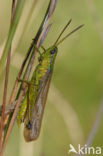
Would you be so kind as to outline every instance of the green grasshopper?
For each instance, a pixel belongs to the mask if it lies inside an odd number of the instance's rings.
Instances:
[[[42,54],[41,54],[39,50],[38,50],[40,54],[39,61],[39,63],[34,71],[33,75],[30,82],[28,82],[21,80],[23,82],[27,83],[28,85],[27,93],[26,94],[19,109],[17,116],[17,120],[18,124],[24,122],[24,137],[27,142],[37,139],[39,135],[42,121],[43,115],[44,110],[48,92],[50,84],[53,71],[54,65],[58,50],[57,46],[61,43],[68,37],[73,33],[82,27],[84,25],[81,25],[68,34],[63,38],[59,41],[60,38],[63,33],[69,25],[71,22],[71,20],[70,20],[65,27],[64,27],[56,41],[51,47],[46,50],[43,47],[44,51]]]

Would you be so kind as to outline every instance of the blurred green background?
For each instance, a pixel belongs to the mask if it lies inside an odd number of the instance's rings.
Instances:
[[[49,156],[68,156],[69,144],[73,144],[76,149],[78,144],[84,145],[86,141],[95,121],[96,116],[98,111],[103,94],[103,16],[103,1],[101,0],[98,1],[94,0],[71,0],[58,0],[58,4],[51,20],[53,24],[51,29],[43,45],[47,48],[54,43],[58,36],[61,30],[65,25],[70,18],[72,18],[72,22],[70,26],[66,31],[64,35],[77,26],[81,24],[86,24],[83,28],[74,34],[63,43],[59,47],[59,52],[56,60],[54,72],[47,102],[44,115],[43,122],[40,135],[37,141],[30,143],[25,143],[23,136],[23,125],[20,129],[16,124],[9,138],[5,153],[5,156]],[[14,81],[18,72],[19,68],[31,42],[42,20],[46,10],[49,0],[26,0],[21,19],[19,24],[13,41],[11,67],[10,72],[9,89],[8,98],[13,86]],[[8,0],[4,1],[0,0],[0,55],[4,46],[4,45],[7,38],[10,22],[11,5],[12,1]],[[92,143],[93,147],[99,146],[103,148],[103,116],[102,114],[100,125]],[[2,98],[2,86],[0,83],[0,103]]]

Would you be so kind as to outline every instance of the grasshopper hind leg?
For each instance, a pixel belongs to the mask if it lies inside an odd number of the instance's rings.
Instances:
[[[17,121],[18,125],[19,125],[24,122],[26,115],[29,111],[26,109],[30,108],[29,105],[29,87],[30,89],[29,85],[30,87],[30,82],[25,80],[19,79],[17,80],[22,83],[27,83],[28,87],[26,94],[23,100],[22,101],[21,105],[17,114]],[[28,116],[29,116],[29,115],[28,114]]]
[[[27,101],[25,97],[22,102],[18,112],[17,115],[17,122],[19,126],[22,122],[24,122],[26,114],[27,106],[27,102],[25,101]]]

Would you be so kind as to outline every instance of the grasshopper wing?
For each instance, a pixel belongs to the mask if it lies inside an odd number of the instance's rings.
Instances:
[[[45,77],[45,79],[41,87],[38,95],[35,102],[32,114],[32,122],[31,124],[28,120],[28,118],[25,123],[24,133],[24,137],[27,142],[34,140],[36,140],[38,138],[40,131],[42,121],[43,115],[44,110],[46,101],[47,100],[47,96],[49,88],[52,75],[52,72],[49,72]]]

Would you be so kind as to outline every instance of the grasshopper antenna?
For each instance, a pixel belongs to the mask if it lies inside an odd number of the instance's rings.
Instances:
[[[68,34],[57,43],[56,41],[56,46],[58,46],[60,44],[67,38],[75,32],[84,26],[84,25],[85,24],[81,25],[76,28]]]
[[[55,42],[54,45],[56,45],[62,35],[66,29],[70,24],[72,20],[71,18],[68,23],[66,25],[61,32],[59,36]]]

